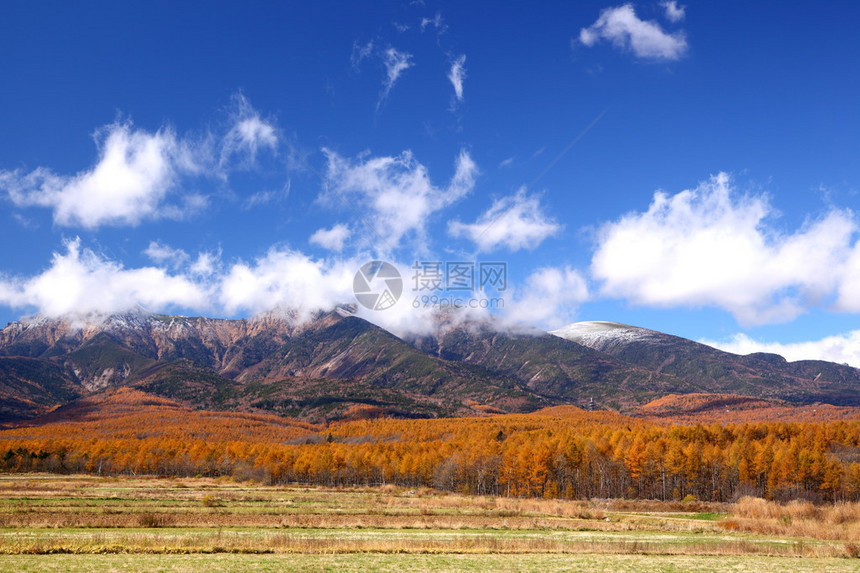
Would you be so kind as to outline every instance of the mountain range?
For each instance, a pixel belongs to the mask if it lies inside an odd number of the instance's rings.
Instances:
[[[789,362],[773,354],[734,355],[689,340],[646,329],[609,322],[579,322],[553,332],[511,332],[489,322],[441,326],[436,334],[402,339],[342,308],[301,321],[291,314],[274,312],[249,319],[234,320],[160,315],[137,309],[96,321],[38,318],[11,323],[0,332],[0,422],[17,423],[117,387],[129,387],[199,409],[271,413],[313,421],[379,416],[416,417],[458,416],[500,412],[526,412],[563,403],[629,412],[669,394],[719,393],[804,404],[860,405],[860,369],[822,361]]]

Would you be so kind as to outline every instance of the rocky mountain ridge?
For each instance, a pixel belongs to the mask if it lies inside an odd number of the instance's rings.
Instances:
[[[272,313],[251,319],[236,320],[157,315],[137,309],[96,322],[40,319],[12,323],[0,332],[0,420],[26,419],[106,388],[128,386],[194,407],[272,413],[318,421],[357,415],[429,416],[471,415],[497,411],[524,412],[552,405],[570,404],[628,411],[668,394],[718,392],[800,403],[860,404],[860,370],[821,361],[788,362],[774,355],[735,356],[676,336],[615,323],[578,323],[552,333],[504,331],[492,323],[467,323],[440,329],[436,334],[404,340],[342,309],[301,321],[287,313]]]

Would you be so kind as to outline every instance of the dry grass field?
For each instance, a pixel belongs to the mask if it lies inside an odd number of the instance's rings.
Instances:
[[[387,486],[368,488],[279,487],[214,479],[116,478],[78,475],[0,474],[0,571],[238,571],[243,570],[342,571],[560,571],[564,570],[711,571],[843,571],[860,569],[860,505],[850,504],[822,507],[796,502],[784,506],[751,497],[729,504],[605,500],[568,501],[466,496],[425,489],[410,489]]]

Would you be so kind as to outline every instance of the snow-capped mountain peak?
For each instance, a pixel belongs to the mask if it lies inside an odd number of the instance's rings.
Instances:
[[[646,329],[615,322],[603,321],[584,321],[574,323],[550,332],[550,334],[585,345],[592,348],[603,349],[609,346],[628,344],[628,343],[656,339],[660,337],[660,333]]]

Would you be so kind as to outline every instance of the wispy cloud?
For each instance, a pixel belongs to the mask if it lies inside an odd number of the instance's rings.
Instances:
[[[582,44],[589,47],[594,46],[599,40],[607,40],[620,49],[631,51],[638,58],[661,60],[676,60],[685,55],[688,45],[683,32],[667,33],[657,22],[641,20],[636,14],[632,4],[626,4],[621,6],[604,9],[595,23],[588,27],[580,30],[579,39]],[[683,10],[671,3],[676,11],[672,14],[683,14]]]
[[[479,252],[490,252],[500,248],[506,248],[511,251],[534,249],[547,238],[558,233],[562,227],[553,219],[544,213],[537,196],[528,196],[524,188],[513,195],[496,200],[488,211],[482,214],[475,223],[467,224],[455,220],[448,223],[448,233],[456,237],[467,237],[477,245]]]
[[[346,202],[347,206],[361,217],[359,224],[365,228],[364,238],[380,249],[392,249],[398,247],[403,239],[410,236],[417,240],[417,245],[427,245],[426,226],[430,216],[460,199],[472,190],[479,170],[467,151],[461,151],[456,161],[454,175],[447,187],[437,187],[431,181],[426,168],[418,162],[410,151],[405,151],[397,156],[363,158],[353,161],[343,157],[331,150],[323,149],[329,161],[325,179],[326,189],[321,198],[328,202]]]
[[[357,42],[354,42],[350,60],[353,70],[356,71],[360,70],[361,63],[372,55],[374,48],[374,43],[372,40],[364,44],[361,44]]]
[[[259,150],[266,149],[276,153],[278,145],[278,136],[274,124],[263,119],[242,94],[234,96],[235,108],[232,115],[230,128],[222,139],[218,167],[223,171],[237,167],[248,168],[254,166]]]
[[[159,265],[168,265],[173,267],[177,267],[181,266],[189,260],[189,254],[183,250],[171,247],[158,241],[151,241],[144,253],[149,258],[155,263]]]
[[[200,252],[190,265],[188,266],[188,270],[192,276],[199,278],[210,278],[216,275],[220,270],[222,266],[221,258],[223,253],[220,248],[215,251],[205,252]]]
[[[331,229],[322,228],[313,233],[309,239],[310,244],[315,244],[323,248],[334,251],[339,252],[343,250],[346,241],[352,233],[347,225],[341,224],[335,224]]]
[[[386,69],[386,76],[383,83],[383,90],[377,104],[377,110],[386,102],[392,89],[403,73],[406,70],[414,65],[411,61],[412,55],[406,52],[402,52],[390,47],[383,52],[382,59]]]
[[[289,195],[292,183],[288,180],[281,189],[259,191],[252,194],[243,202],[242,207],[245,211],[258,207],[285,200]]]
[[[385,69],[385,74],[382,84],[382,90],[377,101],[377,112],[381,109],[389,97],[392,90],[405,71],[414,66],[411,53],[398,50],[392,46],[383,50],[379,49],[375,41],[370,41],[365,44],[354,42],[350,60],[353,71],[359,72],[364,61],[372,57],[380,59]]]
[[[448,78],[454,89],[456,99],[459,103],[463,101],[463,83],[466,77],[465,63],[466,59],[466,55],[462,55],[455,59],[451,66],[448,76]]]
[[[670,22],[677,23],[685,18],[685,12],[686,8],[683,6],[679,6],[676,0],[670,0],[659,3],[664,8],[666,17]]]
[[[425,17],[421,18],[420,23],[420,28],[422,32],[429,26],[433,26],[438,33],[443,33],[447,30],[447,26],[444,23],[441,13],[437,12],[433,18],[429,18]]]
[[[767,223],[776,214],[765,195],[740,195],[732,190],[728,175],[720,174],[694,188],[671,196],[663,192],[656,193],[647,212],[629,214],[601,228],[592,262],[592,276],[603,282],[602,293],[606,296],[624,298],[636,304],[660,307],[689,306],[715,306],[729,311],[743,324],[760,324],[792,320],[812,304],[825,304],[854,280],[850,273],[852,257],[858,256],[858,245],[852,245],[858,229],[852,212],[834,209],[792,233],[781,232]],[[860,309],[860,298],[842,301],[843,308]]]

